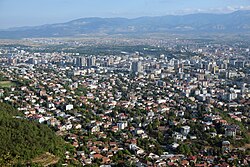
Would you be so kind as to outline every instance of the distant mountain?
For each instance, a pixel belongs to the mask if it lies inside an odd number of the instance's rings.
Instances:
[[[119,18],[85,18],[79,19],[64,23],[52,24],[45,25],[32,27],[28,27],[12,28],[0,31],[0,38],[19,38],[42,37],[68,37],[95,34],[107,34],[111,35],[118,34],[134,34],[157,33],[226,33],[236,33],[238,34],[243,33],[250,32],[250,11],[238,11],[228,14],[209,14],[203,13],[197,14],[193,14],[178,16],[173,15],[153,17],[142,17],[133,19]]]

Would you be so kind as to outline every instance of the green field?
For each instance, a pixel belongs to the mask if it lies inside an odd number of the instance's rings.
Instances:
[[[9,88],[16,85],[14,84],[16,83],[9,81],[0,81],[0,87],[5,88]]]

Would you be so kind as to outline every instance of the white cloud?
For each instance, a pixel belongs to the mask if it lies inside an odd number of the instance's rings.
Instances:
[[[188,8],[181,10],[175,11],[169,14],[175,14],[179,15],[179,14],[183,15],[184,14],[201,13],[229,13],[240,10],[250,10],[250,6],[226,6],[228,7],[220,8],[211,8],[207,9],[197,8]]]

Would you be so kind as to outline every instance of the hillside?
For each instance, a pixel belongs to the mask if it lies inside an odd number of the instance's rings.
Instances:
[[[120,34],[131,35],[135,34],[160,33],[191,33],[195,34],[208,33],[231,33],[242,34],[250,32],[250,11],[238,11],[233,13],[225,14],[212,14],[206,13],[183,15],[172,15],[152,17],[143,17],[131,19],[123,18],[85,18],[79,19],[64,23],[53,24],[31,27],[10,28],[10,29],[0,31],[0,38],[19,38],[42,37],[77,37],[85,35],[94,35],[98,34],[105,35],[115,35]]]
[[[0,166],[6,166],[10,165],[11,166],[15,164],[21,164],[23,165],[29,163],[34,158],[41,155],[49,152],[50,153],[58,157],[62,157],[65,151],[64,145],[65,145],[63,140],[55,135],[55,133],[49,128],[47,126],[32,122],[19,118],[14,118],[13,116],[19,114],[16,110],[9,105],[4,103],[0,103],[0,137],[1,135],[0,142]]]

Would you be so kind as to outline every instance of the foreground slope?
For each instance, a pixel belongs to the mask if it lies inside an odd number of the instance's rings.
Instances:
[[[58,157],[62,157],[64,153],[64,143],[62,139],[55,135],[55,133],[49,128],[47,126],[32,122],[19,118],[12,117],[18,114],[16,110],[9,105],[4,103],[0,103],[0,162],[0,166],[6,166],[16,164],[26,164],[34,158],[47,152],[57,156]]]

